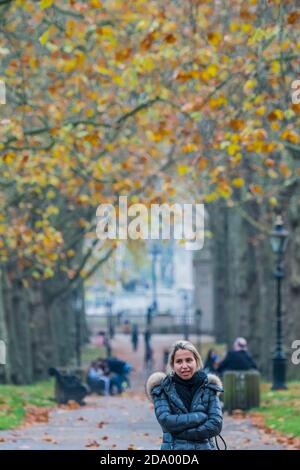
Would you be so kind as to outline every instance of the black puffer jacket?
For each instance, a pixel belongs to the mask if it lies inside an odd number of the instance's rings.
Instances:
[[[190,412],[189,413],[176,391],[174,382],[171,375],[158,372],[151,375],[147,381],[146,387],[148,396],[154,403],[156,416],[163,432],[163,442],[160,450],[216,450],[212,438],[220,433],[222,428],[222,412],[218,394],[223,391],[222,384],[219,378],[212,374],[208,374],[203,383],[196,391],[193,399]]]

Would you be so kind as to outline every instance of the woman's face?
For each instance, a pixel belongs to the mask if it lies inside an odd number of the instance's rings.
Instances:
[[[188,380],[193,376],[197,369],[197,364],[193,353],[187,350],[180,349],[176,351],[174,358],[174,362],[173,367],[174,371],[178,376],[184,380]]]

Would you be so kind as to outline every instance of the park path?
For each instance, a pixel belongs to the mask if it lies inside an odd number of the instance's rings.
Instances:
[[[127,360],[136,368],[132,374],[132,388],[121,396],[105,397],[89,396],[86,401],[86,406],[75,408],[64,406],[50,410],[48,422],[31,425],[26,425],[11,431],[0,431],[0,449],[84,449],[88,450],[135,449],[155,450],[160,448],[161,438],[160,428],[154,416],[153,407],[145,396],[144,385],[149,372],[144,369],[143,361],[144,353],[142,337],[137,352],[132,352],[129,336],[118,334],[112,342],[113,352],[119,357]],[[283,445],[278,443],[275,437],[254,426],[249,418],[225,416],[222,434],[226,441],[229,449],[279,449],[286,449]],[[162,370],[162,364],[163,350],[180,337],[172,336],[155,335],[152,339],[155,353],[154,358],[154,370]]]

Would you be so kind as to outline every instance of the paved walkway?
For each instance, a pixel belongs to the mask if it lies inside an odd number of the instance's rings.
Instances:
[[[141,343],[138,352],[133,354],[131,350],[130,336],[118,335],[113,342],[113,349],[115,354],[130,361],[136,367],[132,375],[132,391],[123,394],[123,396],[105,397],[92,396],[88,397],[86,406],[73,409],[66,407],[60,407],[53,410],[49,413],[49,421],[44,424],[38,424],[22,427],[12,431],[0,431],[0,449],[97,449],[101,450],[122,449],[160,449],[161,433],[160,428],[155,418],[152,405],[144,395],[144,382],[148,374],[143,367],[143,348]],[[275,437],[266,434],[261,430],[253,426],[250,420],[225,416],[222,434],[226,441],[229,449],[285,449],[283,445],[277,443]],[[155,360],[156,370],[161,370],[162,354],[165,347],[170,345],[177,337],[165,337],[157,335],[152,338],[155,349]]]

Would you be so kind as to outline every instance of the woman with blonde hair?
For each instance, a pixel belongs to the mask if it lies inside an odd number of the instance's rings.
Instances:
[[[147,395],[154,403],[156,417],[163,431],[163,442],[160,450],[216,450],[212,438],[221,432],[223,419],[220,401],[218,396],[223,390],[221,381],[216,375],[204,373],[202,360],[197,350],[193,344],[187,341],[178,341],[171,348],[169,355],[167,367],[167,374],[160,372],[156,372],[149,377],[146,384]]]

